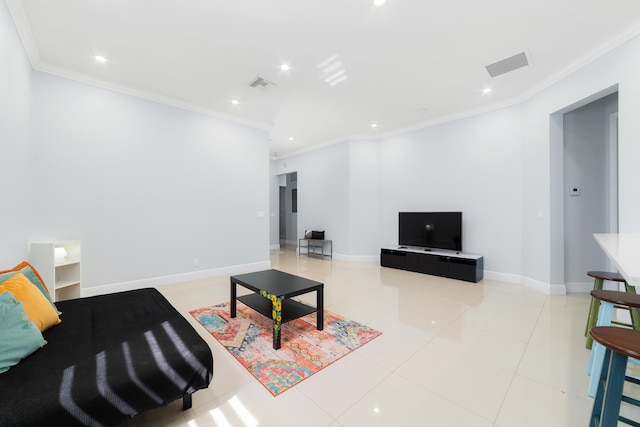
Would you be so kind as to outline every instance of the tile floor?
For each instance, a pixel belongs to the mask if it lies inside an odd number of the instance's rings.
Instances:
[[[182,411],[180,402],[140,415],[126,424],[130,426],[322,426],[326,427],[377,426],[490,426],[498,427],[555,426],[587,426],[593,401],[586,393],[589,378],[586,373],[589,355],[584,346],[584,329],[589,303],[589,294],[550,296],[516,285],[487,280],[474,284],[381,267],[376,263],[355,262],[301,257],[290,249],[271,252],[272,267],[325,283],[325,308],[382,331],[383,335],[275,398],[267,391],[188,314],[189,310],[230,300],[228,276],[158,288],[186,317],[210,344],[214,357],[214,374],[211,388],[194,393],[192,410]]]

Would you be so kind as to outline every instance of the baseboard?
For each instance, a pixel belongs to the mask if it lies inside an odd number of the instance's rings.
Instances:
[[[529,288],[536,290],[549,295],[566,295],[567,291],[567,287],[563,284],[551,284],[539,281],[531,278],[523,277],[522,280],[522,285]]]
[[[484,270],[484,279],[493,280],[509,283],[518,284],[528,288],[530,288],[542,293],[549,295],[565,295],[569,289],[564,285],[556,285],[550,284],[533,279],[514,274],[496,272]]]
[[[380,255],[359,255],[359,256],[339,254],[334,253],[333,258],[340,260],[356,262],[380,262]]]
[[[485,279],[495,280],[503,282],[520,284],[527,287],[549,295],[565,295],[568,293],[589,293],[593,288],[593,282],[568,282],[564,284],[550,284],[535,280],[530,278],[524,277],[518,275],[486,271],[485,269],[484,276]],[[604,289],[618,290],[616,284],[617,283],[610,283],[605,281]]]
[[[592,280],[587,282],[571,282],[566,284],[568,292],[583,293],[587,293],[593,290],[594,284]],[[603,286],[603,290],[624,291],[624,286],[618,282],[604,281]]]
[[[105,285],[82,288],[81,295],[83,297],[93,296],[150,287],[155,287],[184,282],[209,278],[212,277],[239,274],[258,270],[271,269],[271,261],[264,261],[255,263],[231,266],[204,270],[200,270],[193,272],[151,278],[111,284]]]
[[[593,282],[567,282],[566,284],[567,292],[574,293],[586,293],[590,292],[593,288]]]
[[[483,275],[483,279],[494,280],[502,282],[517,284],[522,284],[522,277],[518,275],[484,270]]]
[[[273,244],[275,245],[270,245],[270,250],[279,250],[281,249],[281,245],[279,244]]]
[[[211,277],[230,275],[272,268],[269,260],[255,263],[231,266],[166,276],[138,280],[84,288],[81,292],[83,297],[99,295],[148,287],[154,287],[195,280],[205,279]],[[593,288],[593,283],[583,283],[549,284],[533,279],[514,274],[497,272],[485,270],[483,274],[485,280],[493,280],[521,285],[549,295],[563,295],[567,293],[590,292]],[[339,254],[333,254],[333,259],[354,262],[379,262],[379,255],[368,255],[358,256]],[[279,249],[281,245],[272,245],[272,249]],[[326,260],[332,260],[325,257]]]
[[[331,257],[327,256],[323,257],[317,256],[311,256],[312,258],[317,259],[322,259],[329,260],[333,259],[337,260],[353,262],[372,262],[379,263],[380,259],[379,255],[371,255],[373,256],[365,255],[357,255],[359,256],[341,254],[337,253],[333,253]],[[308,256],[306,252],[300,253],[299,248],[297,248],[296,251],[300,257],[301,254],[304,257]]]

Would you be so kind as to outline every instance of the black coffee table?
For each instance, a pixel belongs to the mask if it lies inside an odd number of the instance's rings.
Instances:
[[[323,288],[325,284],[273,269],[233,276],[230,279],[230,314],[232,318],[236,317],[236,300],[240,301],[254,310],[265,316],[273,319],[273,348],[277,350],[281,347],[281,325],[286,322],[317,312],[317,330],[323,330]],[[314,291],[316,292],[317,305],[313,307],[289,298]],[[237,284],[256,293],[237,297]]]

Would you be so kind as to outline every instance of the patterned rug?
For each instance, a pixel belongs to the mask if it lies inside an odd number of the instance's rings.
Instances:
[[[195,310],[189,313],[201,324],[262,384],[275,396],[283,392],[361,346],[382,334],[378,331],[325,310],[324,315],[324,330],[320,331],[316,329],[316,313],[285,323],[282,327],[281,348],[274,351],[272,343],[272,321],[239,302],[237,304],[237,318],[230,319],[229,302],[214,306]]]

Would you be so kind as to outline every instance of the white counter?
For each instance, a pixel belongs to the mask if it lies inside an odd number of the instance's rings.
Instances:
[[[621,234],[594,234],[594,238],[630,285],[637,287],[640,286],[640,233],[623,233]]]

